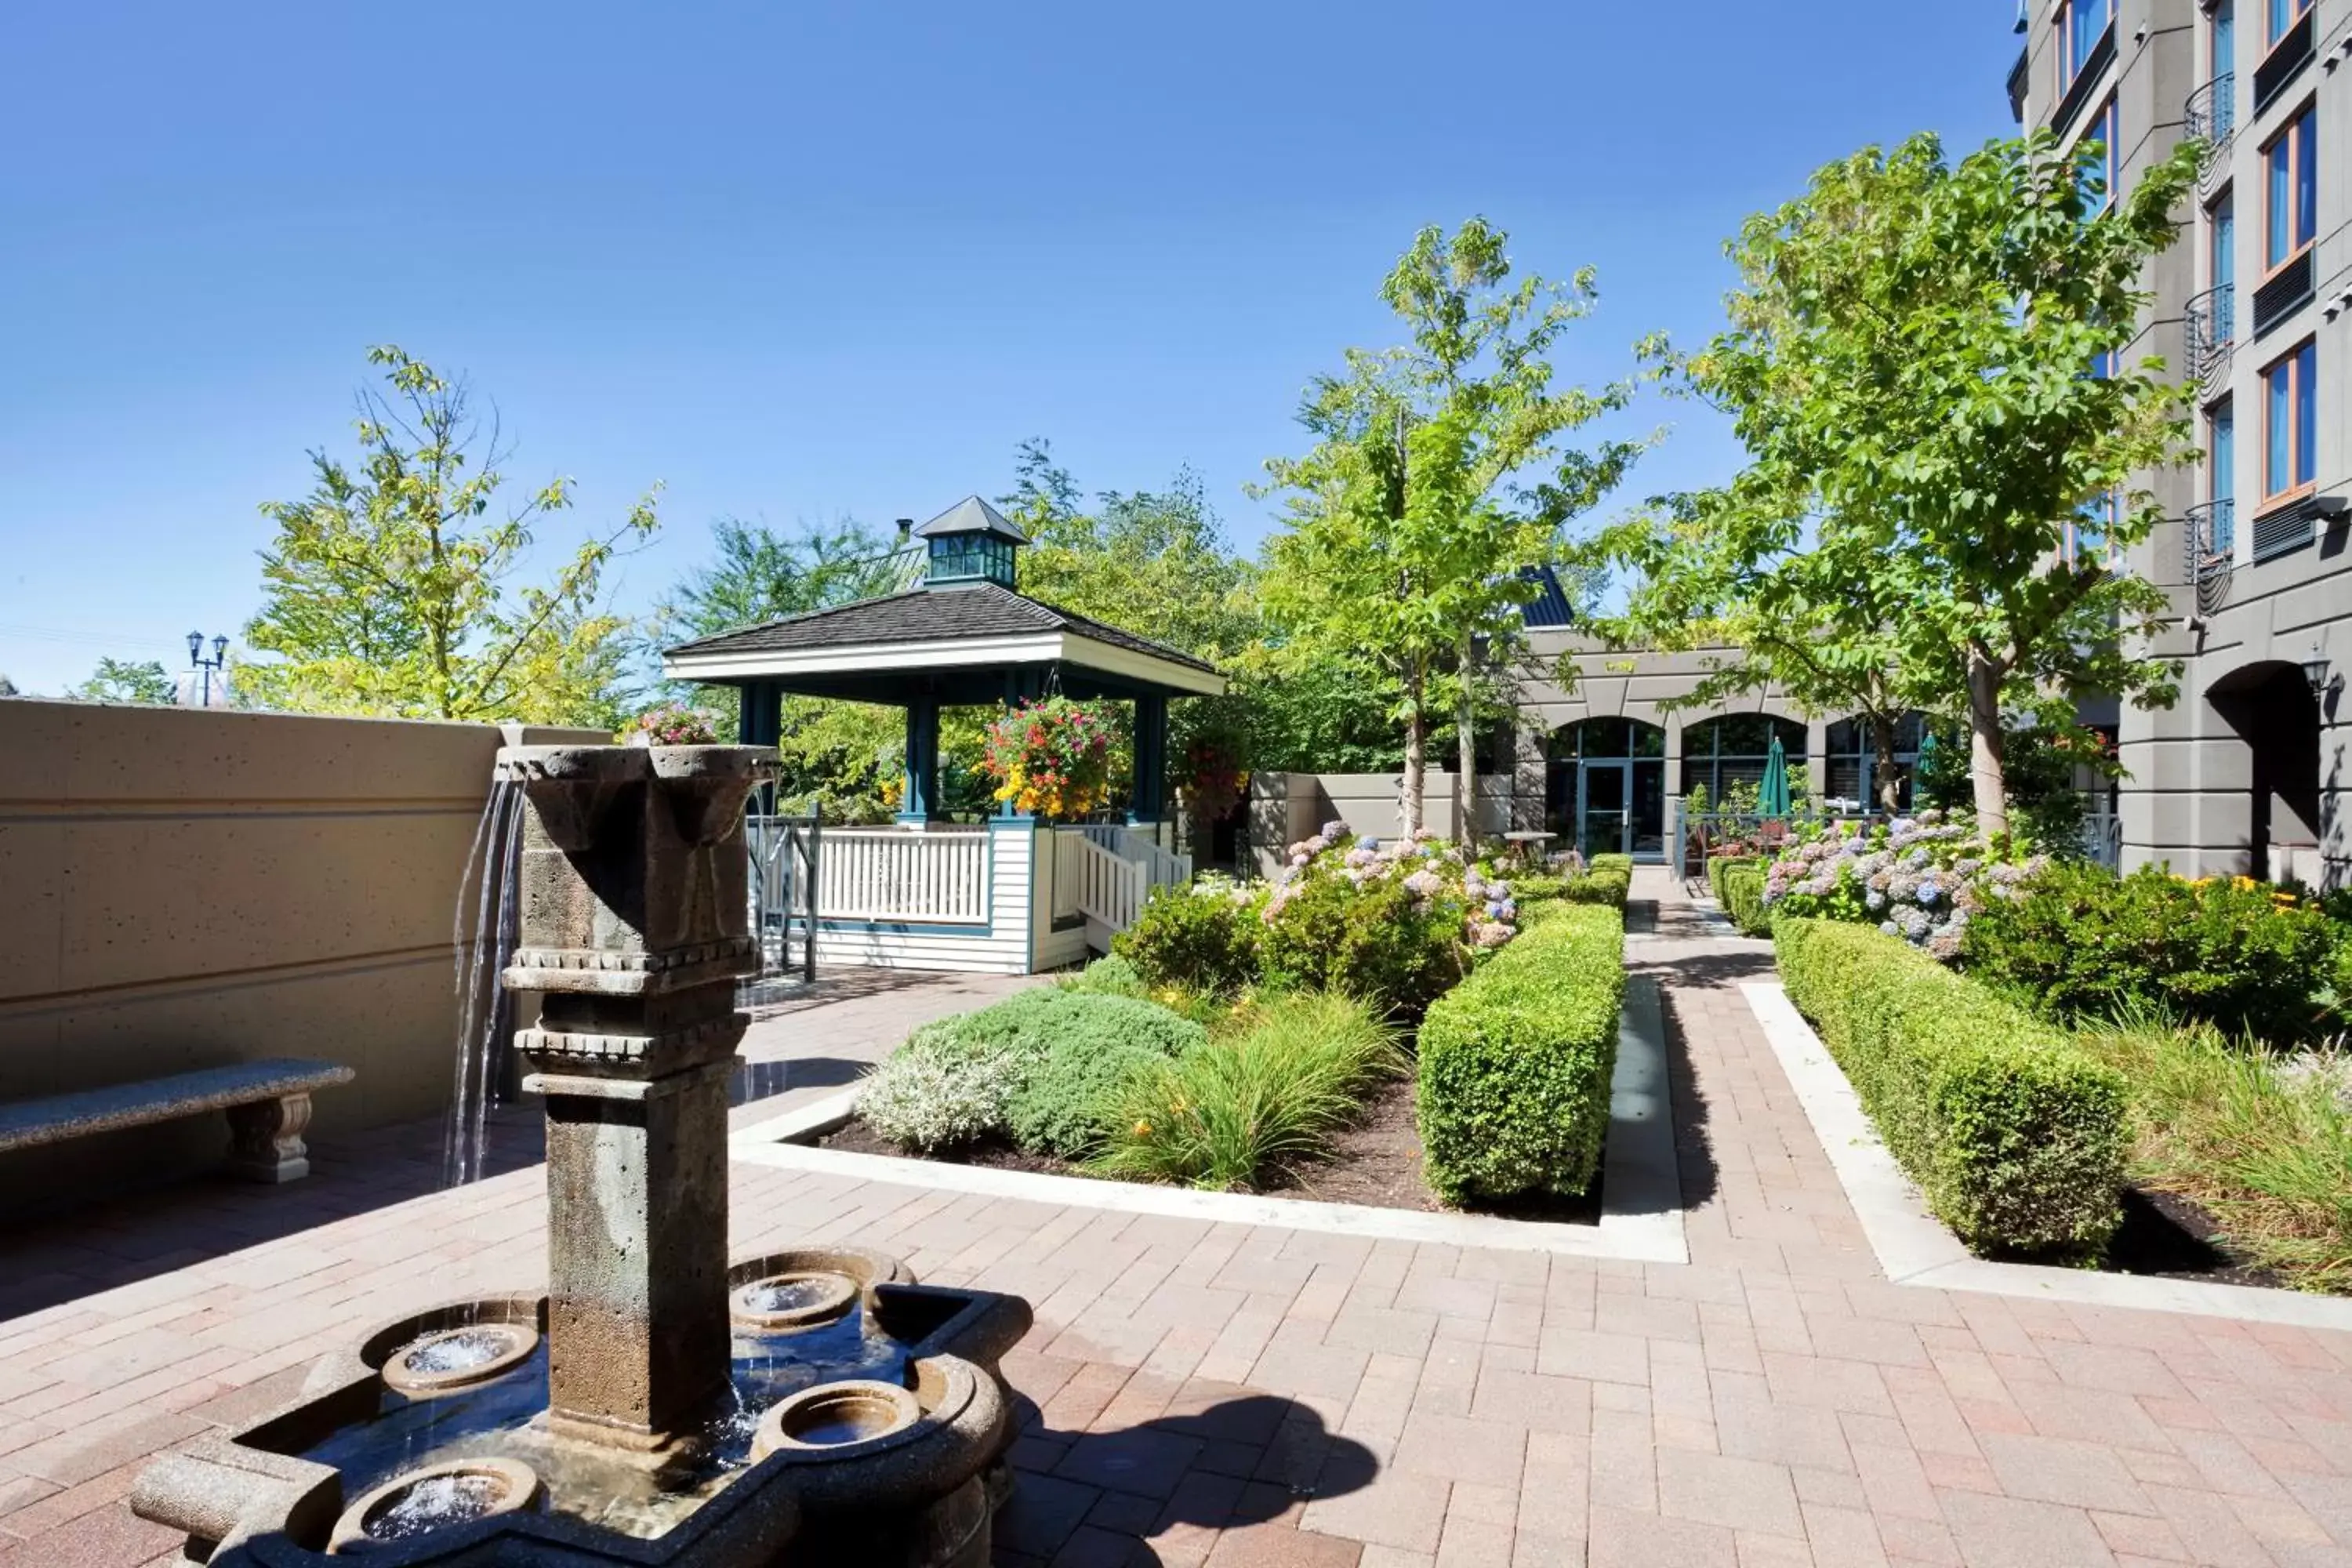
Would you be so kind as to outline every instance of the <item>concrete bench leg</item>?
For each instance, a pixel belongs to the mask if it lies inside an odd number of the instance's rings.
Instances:
[[[228,1167],[234,1173],[259,1182],[276,1184],[299,1179],[310,1173],[306,1145],[301,1135],[311,1116],[311,1095],[302,1092],[226,1110],[231,1133]]]

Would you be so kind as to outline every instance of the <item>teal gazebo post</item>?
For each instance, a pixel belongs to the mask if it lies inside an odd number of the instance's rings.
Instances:
[[[1139,695],[1134,701],[1133,752],[1134,773],[1128,819],[1132,826],[1156,828],[1166,817],[1165,801],[1169,716],[1168,699],[1163,693]]]
[[[940,703],[929,697],[911,700],[907,706],[904,787],[897,821],[901,826],[922,827],[940,818],[939,754]]]

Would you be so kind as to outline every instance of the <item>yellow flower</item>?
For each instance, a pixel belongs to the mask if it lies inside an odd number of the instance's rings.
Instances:
[[[1149,1121],[1139,1120],[1134,1125],[1133,1133],[1139,1137],[1145,1137],[1150,1135],[1151,1131],[1151,1127]]]

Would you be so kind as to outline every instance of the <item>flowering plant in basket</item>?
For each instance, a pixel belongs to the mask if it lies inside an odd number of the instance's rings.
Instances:
[[[1203,818],[1221,819],[1233,810],[1246,785],[1247,772],[1240,766],[1237,749],[1229,739],[1204,735],[1187,747],[1183,790],[1190,804]]]
[[[1099,708],[1059,696],[1026,703],[998,717],[983,731],[983,772],[995,786],[993,797],[1024,813],[1060,818],[1079,817],[1101,806],[1108,797],[1114,727]]]
[[[651,746],[709,745],[717,741],[716,732],[703,714],[679,704],[664,704],[642,711],[615,737],[617,743]]]

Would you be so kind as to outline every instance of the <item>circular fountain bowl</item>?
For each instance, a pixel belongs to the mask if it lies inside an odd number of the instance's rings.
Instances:
[[[472,1386],[510,1371],[532,1355],[540,1337],[531,1326],[512,1322],[486,1322],[446,1329],[422,1336],[393,1353],[381,1372],[386,1385],[413,1396],[428,1396]]]
[[[340,1517],[331,1536],[329,1552],[348,1555],[390,1546],[438,1530],[529,1509],[538,1502],[543,1491],[539,1477],[529,1466],[502,1458],[476,1458],[440,1463],[402,1475],[365,1494]]]
[[[766,1276],[738,1288],[730,1296],[730,1314],[737,1324],[771,1332],[787,1331],[815,1327],[840,1318],[856,1304],[860,1291],[857,1282],[845,1274],[822,1270],[794,1270]]]
[[[754,1461],[779,1451],[818,1451],[869,1442],[911,1426],[921,1418],[922,1410],[912,1391],[896,1384],[876,1381],[851,1381],[824,1384],[802,1391],[770,1408],[759,1423],[752,1447]]]

